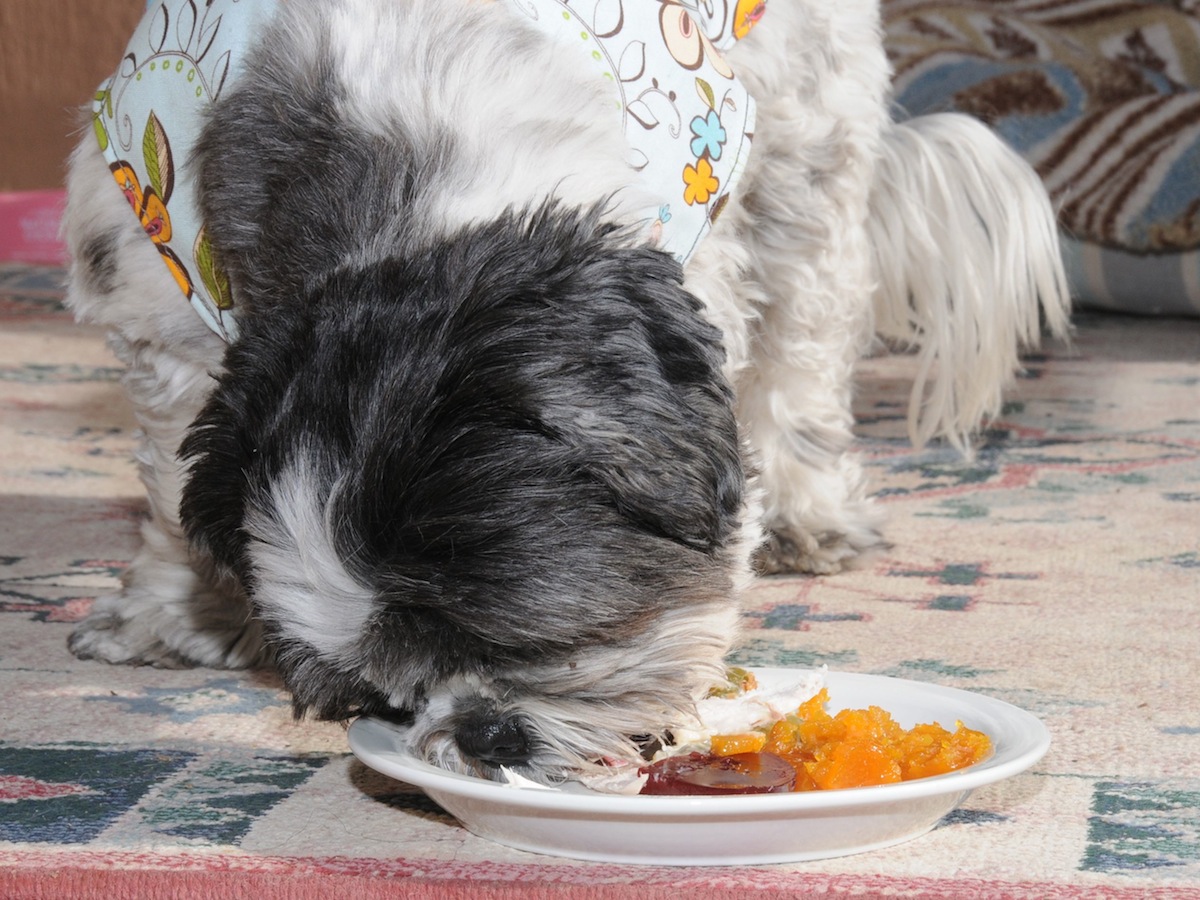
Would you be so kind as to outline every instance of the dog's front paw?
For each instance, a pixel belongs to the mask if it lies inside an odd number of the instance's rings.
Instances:
[[[136,619],[124,619],[112,613],[96,613],[81,622],[68,638],[68,647],[75,656],[84,660],[96,659],[112,663],[135,665],[148,665],[160,668],[187,668],[190,664],[179,653],[171,649],[155,635],[140,625]]]
[[[821,574],[833,574],[849,567],[866,552],[886,546],[881,537],[875,530],[866,530],[853,535],[835,532],[811,533],[797,529],[771,529],[764,543],[755,551],[752,562],[758,575],[774,575],[798,573]]]

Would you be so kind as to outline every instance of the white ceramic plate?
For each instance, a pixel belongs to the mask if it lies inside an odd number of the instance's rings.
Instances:
[[[1035,717],[1007,703],[975,693],[930,684],[871,675],[828,672],[829,710],[877,705],[889,711],[903,727],[934,721],[952,731],[957,720],[990,736],[995,751],[987,760],[958,772],[897,784],[844,790],[723,797],[628,796],[515,788],[434,768],[408,753],[400,728],[378,719],[358,719],[348,731],[351,749],[365,764],[387,775],[419,787],[475,834],[513,847],[553,855],[603,861],[668,865],[737,865],[810,860],[852,854],[889,846],[924,834],[965,799],[971,790],[1018,774],[1036,763],[1050,747],[1047,728]],[[765,688],[796,677],[794,669],[754,669]]]

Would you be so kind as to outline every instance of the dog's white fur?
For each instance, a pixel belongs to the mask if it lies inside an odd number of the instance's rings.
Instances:
[[[876,0],[772,0],[764,20],[727,57],[758,103],[753,150],[742,185],[686,271],[686,285],[724,336],[725,366],[752,472],[740,540],[732,551],[736,585],[745,586],[756,546],[762,571],[835,572],[881,541],[881,520],[851,446],[853,373],[877,333],[919,348],[921,364],[909,418],[916,443],[941,435],[964,449],[978,423],[997,413],[1021,347],[1036,343],[1040,317],[1056,335],[1066,331],[1067,299],[1050,205],[1034,173],[981,125],[955,114],[895,123],[889,119],[889,79]],[[363,667],[399,706],[411,701],[404,672],[379,672],[355,655],[355,639],[369,623],[368,591],[338,562],[323,501],[302,465],[276,483],[272,515],[254,514],[245,523],[258,584],[255,613],[236,584],[189,548],[179,514],[187,467],[178,454],[183,438],[213,389],[226,347],[189,308],[118,191],[90,134],[71,160],[67,235],[76,258],[68,301],[82,319],[108,326],[142,433],[137,457],[152,512],[120,593],[100,599],[73,639],[75,652],[116,662],[244,666],[263,661],[262,624],[303,639],[336,665]],[[623,137],[597,109],[606,102],[572,58],[536,39],[501,4],[463,3],[452,16],[438,13],[446,0],[291,0],[295,49],[329,47],[352,121],[383,139],[398,131],[419,138],[452,128],[459,143],[422,210],[431,239],[549,199],[571,208],[606,203],[613,220],[632,224],[645,203],[626,160]],[[537,674],[546,691],[517,705],[522,715],[540,722],[549,757],[572,761],[614,751],[600,735],[654,730],[715,667],[735,634],[736,604],[663,617],[617,659],[594,657],[583,668],[556,664]],[[418,729],[443,765],[464,765],[445,726],[457,698],[492,690],[477,679],[460,676],[432,691]],[[664,687],[582,711],[573,693],[619,673]],[[115,266],[102,293],[85,270],[91,238],[101,233],[119,236]],[[386,221],[349,264],[385,257],[393,237]],[[333,10],[327,18],[306,14],[309,6]],[[523,57],[525,65],[494,62],[507,56]]]

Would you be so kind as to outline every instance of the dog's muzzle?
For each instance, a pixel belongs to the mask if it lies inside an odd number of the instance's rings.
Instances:
[[[494,766],[523,764],[529,761],[532,751],[531,744],[525,729],[518,718],[480,711],[461,718],[454,731],[454,739],[460,751],[469,758]]]

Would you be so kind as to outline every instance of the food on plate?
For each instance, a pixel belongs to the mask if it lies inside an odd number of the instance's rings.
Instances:
[[[952,732],[935,723],[919,724],[909,729],[902,728],[887,711],[875,705],[864,709],[845,709],[831,716],[826,710],[828,691],[824,689],[800,706],[796,713],[772,724],[763,749],[787,759],[797,771],[796,790],[831,789],[887,784],[944,774],[981,762],[991,751],[991,742],[986,734],[958,723]]]
[[[717,756],[693,753],[683,756],[666,757],[648,768],[648,778],[640,793],[658,795],[714,795],[779,793],[792,791],[797,773],[788,761],[770,753],[751,752],[724,756]]]
[[[641,794],[723,794],[826,790],[889,784],[956,771],[985,759],[992,750],[989,737],[958,722],[953,732],[933,722],[903,729],[886,710],[874,705],[864,709],[845,709],[831,715],[826,709],[828,691],[822,686],[785,714],[766,716],[751,713],[752,726],[691,736],[687,742],[668,749],[640,773],[646,778]],[[773,708],[780,696],[762,697],[751,673],[732,671],[729,686],[723,686],[701,702],[701,732],[705,719],[739,724],[739,707]]]
[[[827,669],[796,670],[793,677],[760,685],[751,671],[732,667],[726,678],[697,702],[692,720],[673,726],[666,740],[649,742],[643,752],[644,764],[606,760],[589,771],[581,771],[557,787],[541,784],[502,766],[501,775],[510,787],[541,790],[584,789],[600,793],[658,795],[723,795],[827,790],[890,784],[953,772],[983,761],[993,752],[989,736],[958,723],[952,732],[933,722],[904,729],[889,712],[879,706],[828,713]]]

